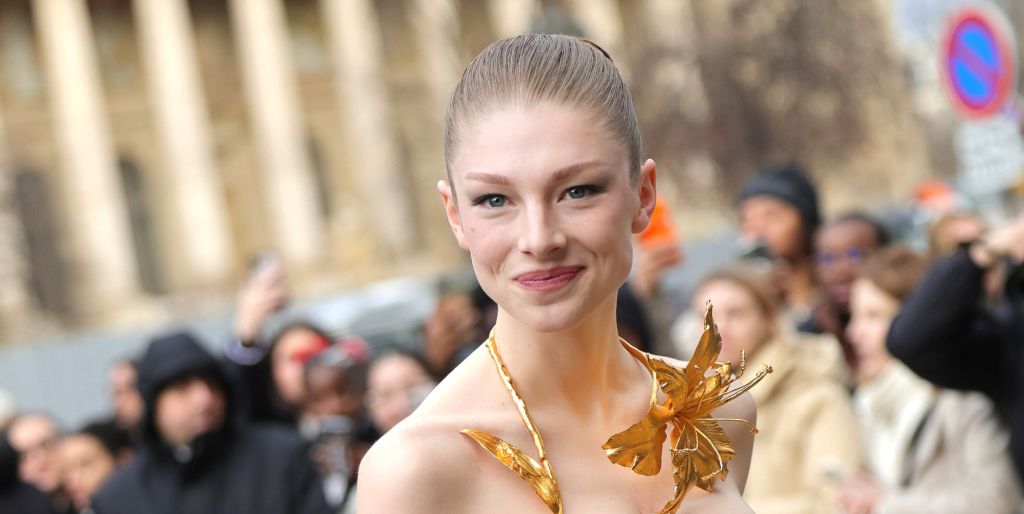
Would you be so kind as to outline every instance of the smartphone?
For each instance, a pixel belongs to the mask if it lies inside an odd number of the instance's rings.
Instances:
[[[248,268],[250,281],[265,274],[273,272],[276,269],[279,274],[282,269],[280,258],[276,252],[272,251],[263,251],[251,258]]]

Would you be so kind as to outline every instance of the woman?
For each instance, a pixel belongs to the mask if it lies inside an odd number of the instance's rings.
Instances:
[[[885,345],[886,334],[903,301],[928,267],[925,260],[905,247],[895,246],[883,249],[868,260],[853,287],[851,299],[852,318],[848,331],[856,355],[855,380],[857,385],[854,400],[868,452],[869,474],[853,478],[845,485],[842,496],[848,513],[974,513],[982,506],[986,513],[1014,513],[1020,506],[1020,489],[1009,458],[1008,435],[999,422],[990,401],[979,393],[964,393],[938,388],[920,378],[889,354]]]
[[[417,354],[401,350],[392,350],[377,357],[370,365],[367,376],[366,406],[375,427],[380,433],[385,433],[411,414],[417,408],[436,385],[430,374],[426,360]]]
[[[478,282],[500,308],[491,338],[457,367],[412,415],[388,432],[363,460],[357,506],[360,513],[599,512],[658,512],[673,495],[675,461],[691,462],[694,454],[653,444],[638,462],[649,477],[609,463],[609,458],[620,456],[617,436],[651,418],[652,376],[647,366],[665,366],[661,361],[643,360],[619,342],[615,322],[616,293],[631,269],[631,236],[645,229],[655,204],[655,164],[650,159],[641,165],[639,131],[629,92],[607,54],[590,42],[565,36],[525,35],[493,43],[469,65],[454,92],[446,118],[445,154],[449,180],[438,185],[450,226],[460,247],[469,252]],[[743,423],[722,423],[736,451],[726,478],[720,473],[696,477],[713,492],[694,487],[678,512],[750,512],[740,497],[749,461],[751,437]],[[754,419],[752,400],[747,395],[715,412],[718,417]],[[522,480],[495,461],[495,454],[522,477],[532,474],[533,480]]]
[[[708,301],[715,305],[716,318],[723,341],[721,360],[739,361],[744,351],[749,361],[773,363],[774,375],[766,382],[751,391],[758,406],[758,427],[760,432],[754,443],[754,454],[758,456],[752,463],[744,497],[758,514],[788,514],[832,512],[836,506],[835,476],[861,469],[861,446],[849,395],[836,375],[828,371],[840,365],[841,354],[832,340],[803,340],[796,342],[781,329],[778,297],[767,278],[744,266],[715,270],[703,279],[693,296],[697,304]]]

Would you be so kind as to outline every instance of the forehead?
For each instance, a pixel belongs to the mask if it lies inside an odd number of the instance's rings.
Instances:
[[[82,434],[78,434],[67,437],[61,441],[60,449],[63,454],[69,456],[76,455],[76,456],[106,453],[105,449],[99,440],[89,435]]]
[[[817,236],[817,242],[819,246],[873,246],[877,244],[877,239],[874,227],[861,220],[848,220],[834,223],[825,226],[820,229]]]
[[[370,372],[369,381],[376,383],[403,379],[407,377],[427,377],[426,371],[422,369],[421,365],[412,358],[401,354],[394,354],[382,358],[371,367]]]
[[[897,299],[891,296],[866,278],[859,278],[853,283],[851,294],[851,306],[862,308],[873,307],[887,307],[899,305]]]
[[[15,422],[9,429],[8,437],[14,446],[36,444],[40,441],[43,441],[54,437],[58,435],[58,429],[55,423],[47,417],[34,415],[30,415]]]
[[[628,153],[623,142],[617,140],[612,133],[589,110],[553,103],[546,102],[530,107],[507,106],[498,108],[467,123],[461,131],[452,163],[452,179],[459,184],[469,172],[502,175],[512,182],[527,180],[551,180],[554,171],[583,163],[592,163],[607,169],[620,170],[628,178]]]
[[[732,280],[723,278],[715,278],[702,285],[698,291],[699,297],[695,294],[694,301],[694,306],[700,305],[703,309],[704,302],[710,299],[716,308],[727,304],[732,305],[749,302],[753,300],[753,294],[745,287]]]
[[[797,217],[799,214],[798,210],[790,204],[773,196],[767,195],[757,195],[744,200],[740,206],[740,212],[741,216],[746,216],[766,214],[771,214],[790,213]]]

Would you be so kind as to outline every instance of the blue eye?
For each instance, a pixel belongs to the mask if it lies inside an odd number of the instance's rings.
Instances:
[[[574,186],[566,190],[565,197],[572,199],[581,199],[599,192],[599,188],[591,185],[584,185],[582,186]]]
[[[505,206],[507,199],[503,195],[493,194],[483,195],[473,200],[473,206],[485,204],[488,208],[499,208]]]

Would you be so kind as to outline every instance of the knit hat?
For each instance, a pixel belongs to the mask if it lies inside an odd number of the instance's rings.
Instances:
[[[789,204],[798,211],[808,231],[812,231],[820,222],[817,193],[814,185],[804,171],[796,165],[788,165],[783,167],[767,169],[746,183],[737,199],[737,204],[755,196],[770,196]]]

